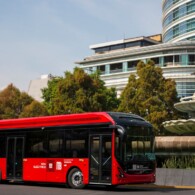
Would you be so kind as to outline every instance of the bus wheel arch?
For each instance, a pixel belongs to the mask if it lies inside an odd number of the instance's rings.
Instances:
[[[83,184],[83,174],[81,170],[77,167],[71,167],[68,172],[67,177],[67,185],[72,188],[79,189],[81,189],[85,187],[85,184]]]

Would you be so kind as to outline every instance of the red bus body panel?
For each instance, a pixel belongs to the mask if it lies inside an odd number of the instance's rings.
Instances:
[[[26,158],[24,159],[23,160],[23,180],[26,181],[45,182],[49,182],[66,183],[67,179],[66,176],[71,168],[75,167],[79,168],[82,172],[83,173],[84,183],[87,184],[89,183],[88,179],[89,171],[89,163],[88,159],[84,158],[36,158]]]
[[[137,175],[133,174],[134,175],[126,174],[125,171],[124,173],[122,169],[118,163],[115,158],[113,158],[113,162],[112,175],[113,175],[112,182],[113,185],[128,184],[150,183],[154,183],[155,181],[155,172],[150,174]],[[122,174],[121,173],[122,172],[124,176],[123,177],[119,176]],[[121,171],[119,171],[120,168]]]
[[[107,113],[103,112],[98,112],[96,113],[74,114],[66,115],[49,116],[43,117],[36,117],[28,118],[14,119],[0,120],[0,130],[11,129],[16,129],[21,128],[19,129],[27,128],[50,127],[54,126],[56,127],[60,126],[89,125],[98,124],[109,123],[114,125],[116,123],[115,122]]]
[[[0,168],[2,175],[2,179],[5,180],[6,178],[6,158],[0,158]]]

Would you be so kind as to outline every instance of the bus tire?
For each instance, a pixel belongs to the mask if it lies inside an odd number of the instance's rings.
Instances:
[[[105,185],[106,189],[110,190],[114,190],[118,185],[106,185],[106,187]]]
[[[83,175],[81,171],[77,168],[74,168],[69,172],[68,177],[68,186],[70,186],[72,188],[77,189],[81,189],[85,187],[85,185],[83,183]]]

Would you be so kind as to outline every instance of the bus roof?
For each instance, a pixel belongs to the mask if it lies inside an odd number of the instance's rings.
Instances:
[[[109,114],[105,112],[95,112],[91,113],[72,114],[62,115],[50,116],[38,117],[24,118],[16,119],[12,119],[0,120],[0,130],[20,129],[35,128],[39,128],[63,126],[70,126],[89,125],[95,125],[106,124],[115,125],[115,122]]]
[[[109,116],[110,115],[117,125],[126,126],[145,126],[152,127],[152,125],[147,121],[143,118],[137,115],[130,113],[114,112],[108,112]]]

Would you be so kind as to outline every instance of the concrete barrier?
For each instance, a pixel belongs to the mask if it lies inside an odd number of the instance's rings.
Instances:
[[[156,173],[156,183],[154,184],[165,186],[195,186],[195,170],[187,169],[173,169],[161,168],[157,168]]]

